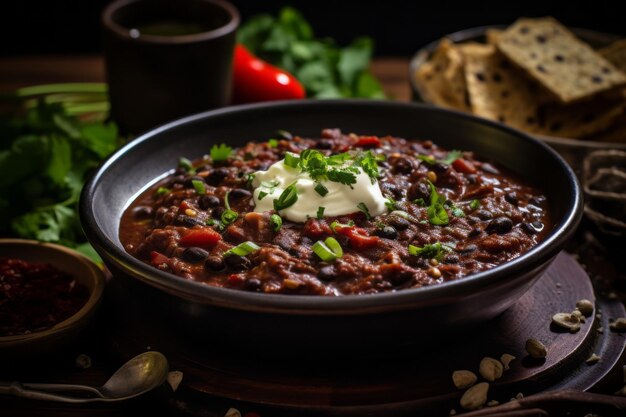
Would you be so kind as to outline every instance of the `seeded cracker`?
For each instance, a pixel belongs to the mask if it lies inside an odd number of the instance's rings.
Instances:
[[[519,19],[500,36],[497,46],[500,51],[551,92],[563,103],[570,103],[589,98],[601,92],[626,85],[626,75],[586,44],[578,39],[568,30],[554,19],[548,17],[535,19]]]
[[[466,94],[465,81],[463,71],[463,58],[460,52],[449,39],[443,39],[432,57],[417,70],[415,76],[418,88],[426,101],[444,107],[466,111],[470,111],[466,98]]]
[[[623,72],[626,72],[626,40],[621,40],[616,42],[606,47],[599,50],[597,52]]]

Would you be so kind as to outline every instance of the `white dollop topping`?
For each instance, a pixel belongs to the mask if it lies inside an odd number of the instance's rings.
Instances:
[[[356,176],[356,184],[348,185],[332,181],[322,181],[321,184],[329,191],[323,196],[315,190],[317,183],[311,178],[307,172],[303,172],[298,168],[293,168],[286,165],[284,159],[275,163],[266,171],[257,171],[252,184],[255,189],[253,193],[253,198],[256,212],[264,212],[274,209],[274,202],[289,185],[294,184],[297,191],[297,200],[294,204],[279,211],[281,216],[291,221],[303,223],[310,217],[316,218],[320,207],[324,208],[323,213],[324,217],[344,215],[360,211],[357,205],[363,203],[371,216],[381,215],[387,211],[385,204],[387,200],[382,194],[377,181],[372,182],[369,176],[359,167]]]

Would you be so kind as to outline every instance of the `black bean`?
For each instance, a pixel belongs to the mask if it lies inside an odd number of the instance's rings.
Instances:
[[[212,217],[215,219],[220,219],[225,210],[225,208],[221,206],[217,207],[215,207],[212,212]]]
[[[498,169],[493,166],[492,164],[488,163],[484,163],[481,165],[481,169],[486,172],[497,175],[498,174],[500,173]]]
[[[398,234],[395,228],[391,226],[386,226],[381,229],[376,230],[375,234],[380,237],[387,239],[393,240],[397,238]]]
[[[493,214],[489,211],[484,209],[480,209],[475,212],[475,215],[483,221],[490,220],[493,218]]]
[[[521,224],[522,229],[529,234],[536,234],[537,232],[537,231],[532,225],[532,224],[524,222],[524,223]]]
[[[536,206],[532,204],[527,204],[526,207],[529,211],[537,213],[543,211],[541,207]]]
[[[482,232],[483,231],[479,228],[474,228],[468,233],[468,237],[475,237],[481,234]]]
[[[412,200],[423,198],[421,199],[427,200],[430,196],[430,188],[425,182],[419,181],[412,184],[409,188],[407,196],[409,200],[414,201]]]
[[[532,227],[538,232],[542,231],[544,227],[544,225],[542,222],[538,221],[533,221],[531,224]]]
[[[220,256],[209,256],[205,261],[204,265],[206,269],[213,271],[220,271],[224,269],[225,267],[225,263],[222,257]]]
[[[438,174],[442,174],[448,172],[450,169],[450,165],[439,162],[436,163],[430,166],[431,170]]]
[[[220,199],[217,197],[213,195],[204,195],[199,198],[198,203],[199,207],[203,210],[206,210],[210,208],[218,206],[220,203]]]
[[[471,184],[475,184],[477,182],[477,178],[476,174],[469,174],[465,176],[469,183]]]
[[[318,278],[324,281],[329,281],[335,279],[337,274],[336,273],[334,266],[331,265],[327,266],[321,267],[318,273]]]
[[[206,182],[211,185],[215,186],[220,185],[223,180],[229,175],[229,170],[225,168],[218,168],[214,170],[206,177]]]
[[[132,211],[134,218],[139,219],[146,219],[151,217],[153,213],[153,211],[152,207],[148,206],[136,206]]]
[[[212,169],[213,168],[209,165],[203,165],[196,168],[196,172],[200,173],[201,172],[211,171]]]
[[[195,226],[196,225],[204,225],[204,222],[196,217],[189,216],[185,215],[178,215],[176,218],[176,222],[184,226],[191,227]]]
[[[194,188],[193,182],[191,181],[199,181],[204,184],[205,182],[204,178],[200,176],[192,176],[187,178],[184,184],[187,188]]]
[[[409,174],[413,171],[414,167],[414,162],[411,157],[403,156],[396,157],[390,157],[388,160],[392,168],[392,173],[397,174]]]
[[[243,287],[245,290],[252,291],[257,291],[261,290],[261,288],[262,284],[260,280],[256,278],[249,278],[244,282]]]
[[[187,178],[184,174],[174,176],[170,181],[171,186],[172,185],[177,184],[184,184]]]
[[[455,264],[459,263],[459,257],[455,254],[447,254],[443,259],[443,263],[448,264]]]
[[[388,277],[389,279],[393,284],[398,285],[402,284],[406,282],[412,278],[414,274],[412,271],[408,270],[400,270],[393,274]]]
[[[546,200],[546,197],[544,196],[533,196],[529,201],[532,205],[539,206],[543,204]]]
[[[382,191],[386,191],[383,194],[389,195],[390,194],[394,199],[399,200],[404,197],[404,190],[399,188],[399,187],[392,183],[388,182],[382,182],[381,185]]]
[[[325,139],[319,139],[315,144],[315,148],[318,149],[322,149],[327,150],[332,149],[333,145],[333,143],[331,140]]]
[[[241,271],[249,269],[252,265],[251,261],[247,257],[235,255],[231,255],[224,258],[226,265],[231,269],[237,271]]]
[[[407,220],[401,217],[394,215],[390,217],[389,222],[391,226],[393,226],[396,230],[401,231],[405,230],[410,226],[410,222]]]
[[[505,234],[511,231],[513,224],[512,220],[506,217],[497,217],[490,222],[485,229],[486,233],[490,233]]]
[[[248,190],[240,188],[235,188],[230,191],[229,196],[230,199],[234,200],[251,197],[252,193]]]
[[[201,248],[197,247],[190,247],[185,249],[182,255],[182,258],[187,261],[192,263],[196,263],[204,260],[208,257],[209,253],[205,250]]]
[[[517,205],[518,203],[518,198],[515,192],[510,192],[506,194],[505,195],[505,200],[511,204],[513,205]]]
[[[474,252],[478,249],[477,245],[473,244],[469,244],[461,248],[458,248],[457,251],[462,254],[468,254]]]

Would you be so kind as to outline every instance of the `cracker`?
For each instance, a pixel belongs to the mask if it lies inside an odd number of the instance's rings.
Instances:
[[[487,44],[492,45],[496,45],[500,37],[504,30],[491,28],[485,31],[485,37]]]
[[[620,40],[615,42],[610,45],[599,50],[597,52],[619,69],[623,72],[626,72],[626,40]]]
[[[472,111],[479,116],[504,123],[527,132],[542,135],[581,138],[609,128],[622,112],[625,103],[621,100],[599,98],[590,102],[583,102],[566,105],[552,102],[552,95],[537,83],[526,76],[523,71],[513,66],[491,45],[469,45],[463,49],[465,64],[465,72]]]
[[[444,38],[430,59],[419,67],[415,75],[415,79],[419,90],[425,100],[433,104],[448,108],[469,111],[469,107],[467,103],[465,81],[463,70],[463,56],[450,40]]]
[[[500,35],[497,44],[498,49],[513,62],[555,95],[563,103],[569,103],[590,98],[598,93],[626,85],[626,75],[585,43],[579,40],[567,29],[551,17],[533,19],[521,18]]]

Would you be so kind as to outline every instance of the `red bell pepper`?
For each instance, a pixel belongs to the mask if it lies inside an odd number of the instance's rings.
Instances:
[[[233,89],[232,102],[236,104],[264,101],[295,99],[300,99],[305,98],[306,93],[300,82],[290,73],[274,66],[256,57],[241,44],[237,44],[235,50],[233,76]]]
[[[379,138],[375,136],[360,136],[357,141],[354,145],[355,147],[370,148],[375,147],[379,147],[381,146],[381,142]]]
[[[217,243],[222,239],[221,235],[212,228],[202,228],[200,229],[194,229],[190,231],[186,234],[179,240],[179,245],[187,247],[194,246],[205,247],[209,247],[213,246]]]
[[[340,234],[348,237],[351,247],[361,250],[369,248],[376,245],[379,242],[380,238],[376,236],[369,236],[366,230],[355,226],[343,226],[337,225],[334,229],[337,234]]]
[[[166,256],[156,251],[152,251],[150,254],[151,258],[151,262],[153,266],[158,267],[164,264],[168,264],[168,263],[170,259]]]
[[[472,174],[476,173],[476,169],[472,163],[462,158],[457,158],[452,164],[453,168],[458,171],[465,174]]]

